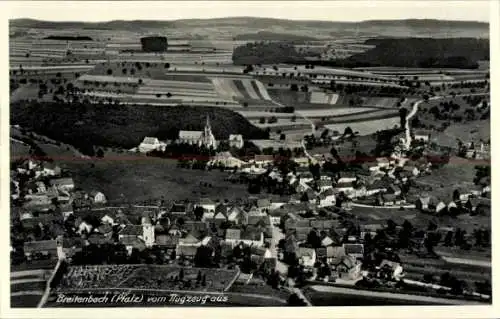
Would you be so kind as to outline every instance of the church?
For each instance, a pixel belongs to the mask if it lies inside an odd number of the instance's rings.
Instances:
[[[186,143],[192,145],[204,146],[210,148],[216,149],[218,144],[218,143],[213,134],[211,129],[209,116],[207,116],[205,126],[203,131],[185,131],[183,130],[179,131],[179,137],[176,143]]]

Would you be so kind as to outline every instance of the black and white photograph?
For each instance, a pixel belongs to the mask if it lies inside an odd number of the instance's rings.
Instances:
[[[2,294],[12,308],[131,308],[303,307],[336,306],[345,309],[354,306],[492,306],[492,214],[491,133],[490,18],[493,1],[410,1],[229,1],[225,2],[43,1],[12,2],[8,7],[8,107],[4,104],[2,119],[9,139],[2,153],[6,157],[4,211],[5,237],[10,246],[8,294]]]

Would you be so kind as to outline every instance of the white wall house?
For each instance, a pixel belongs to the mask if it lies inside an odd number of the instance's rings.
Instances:
[[[166,143],[162,142],[159,141],[158,138],[154,137],[145,137],[143,141],[141,143],[138,148],[139,152],[143,153],[147,153],[150,152],[154,150],[164,150],[166,146]]]

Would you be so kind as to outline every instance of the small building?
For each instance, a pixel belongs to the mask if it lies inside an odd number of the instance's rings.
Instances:
[[[313,268],[316,262],[316,253],[315,249],[311,248],[299,247],[297,251],[296,250],[296,255],[299,260],[299,263],[308,268]]]
[[[239,149],[243,148],[244,144],[243,136],[240,134],[230,134],[229,139],[229,146],[235,148]]]
[[[138,148],[139,152],[143,153],[147,153],[156,150],[161,151],[165,150],[166,144],[167,143],[161,142],[160,142],[158,138],[154,137],[145,137],[141,143]]]
[[[50,180],[50,185],[54,187],[58,190],[62,191],[69,192],[74,190],[75,186],[74,182],[72,178],[57,178],[59,179],[54,179]]]
[[[208,198],[201,198],[197,206],[201,206],[205,211],[209,212],[213,212],[215,211],[216,203],[212,200]]]
[[[98,204],[105,204],[107,201],[105,195],[101,192],[97,191],[93,191],[89,194],[93,203]]]
[[[343,244],[343,249],[344,247],[345,254],[353,257],[357,259],[359,258],[363,258],[364,254],[364,245],[362,244]]]

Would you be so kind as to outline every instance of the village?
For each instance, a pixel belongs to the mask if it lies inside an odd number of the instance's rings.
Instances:
[[[156,204],[109,204],[105,194],[97,190],[84,190],[86,185],[75,185],[70,172],[62,170],[55,162],[31,158],[16,162],[11,171],[13,212],[11,257],[13,264],[33,263],[42,260],[64,260],[74,265],[103,264],[162,264],[186,267],[216,268],[242,271],[239,280],[245,283],[257,280],[276,289],[292,289],[313,281],[356,287],[398,289],[482,296],[460,278],[432,278],[424,282],[422,275],[413,265],[408,273],[399,254],[409,255],[416,254],[419,258],[438,258],[435,248],[439,246],[467,249],[490,246],[490,229],[478,228],[471,234],[460,228],[438,225],[431,221],[423,227],[414,225],[406,219],[400,225],[391,219],[372,224],[362,217],[361,211],[389,211],[393,214],[414,217],[405,210],[428,216],[489,215],[491,190],[489,181],[485,176],[471,189],[451,188],[442,199],[435,197],[432,191],[412,193],[421,177],[428,175],[439,165],[426,157],[415,159],[405,158],[406,151],[394,151],[392,156],[369,159],[335,166],[335,159],[324,155],[285,158],[271,155],[256,155],[250,159],[240,159],[225,151],[205,159],[206,165],[231,171],[228,179],[235,183],[248,183],[249,197],[233,201],[209,198],[187,199],[169,202],[159,199]],[[215,147],[218,142],[213,136],[208,118],[203,132],[181,132],[179,143]],[[159,150],[166,145],[147,136],[137,150],[144,153]],[[426,137],[414,137],[413,149],[425,147]],[[231,139],[236,147],[242,147],[244,143],[240,136]],[[403,142],[396,150],[404,149]]]

